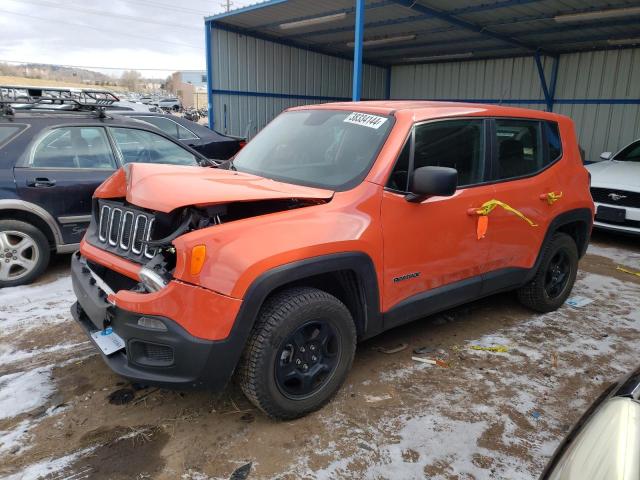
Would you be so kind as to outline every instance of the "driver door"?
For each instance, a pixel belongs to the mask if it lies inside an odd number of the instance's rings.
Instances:
[[[381,214],[384,246],[384,293],[383,310],[391,314],[385,314],[385,329],[419,318],[435,306],[441,309],[478,297],[482,286],[482,275],[486,270],[490,247],[488,240],[477,238],[477,216],[468,214],[469,209],[475,209],[493,197],[494,189],[492,185],[484,183],[488,177],[489,163],[486,120],[465,118],[416,124],[396,164],[383,194]],[[456,168],[458,172],[458,189],[452,197],[431,197],[419,203],[410,203],[405,198],[411,173],[416,167],[436,166]]]

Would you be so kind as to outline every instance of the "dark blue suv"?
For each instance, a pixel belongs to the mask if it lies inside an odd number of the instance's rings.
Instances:
[[[99,109],[92,111],[75,111],[35,108],[24,110],[0,105],[0,288],[30,283],[45,270],[51,254],[72,252],[77,248],[90,220],[93,192],[106,178],[123,165],[132,162],[190,165],[210,165],[211,161],[148,124],[120,115],[111,115]]]

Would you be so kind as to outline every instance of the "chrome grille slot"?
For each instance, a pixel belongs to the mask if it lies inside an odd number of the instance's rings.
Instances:
[[[109,222],[109,215],[111,210],[109,206],[103,205],[100,210],[99,229],[98,233],[98,237],[101,242],[105,242],[107,238]]]
[[[109,226],[109,231],[108,240],[109,244],[113,246],[117,245],[120,234],[120,230],[122,217],[122,210],[118,208],[114,208],[111,215]]]
[[[93,231],[90,236],[95,244],[106,250],[139,262],[155,256],[157,249],[146,246],[145,242],[152,239],[152,229],[154,221],[153,214],[145,212],[136,208],[132,208],[115,201],[99,200],[99,217],[97,223],[97,232]]]
[[[156,253],[156,249],[155,248],[151,248],[147,245],[145,243],[144,252],[145,257],[149,258],[153,258]],[[149,221],[149,226],[147,230],[146,241],[150,240],[153,227],[155,220],[156,219],[151,219],[150,223]]]
[[[134,229],[133,240],[131,249],[133,253],[138,254],[142,253],[143,247],[143,243],[146,238],[145,234],[147,226],[147,218],[141,215],[136,218],[135,223]]]
[[[127,211],[124,215],[122,222],[121,236],[120,243],[120,248],[124,250],[128,250],[130,246],[131,242],[131,236],[133,227],[134,219],[134,215],[132,211]]]

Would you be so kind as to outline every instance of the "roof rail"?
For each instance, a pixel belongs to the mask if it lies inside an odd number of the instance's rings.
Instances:
[[[120,99],[111,92],[106,90],[60,87],[0,85],[0,113],[11,114],[14,109],[24,110],[52,108],[57,110],[68,104],[72,110],[85,110],[102,112],[104,107],[112,105]]]

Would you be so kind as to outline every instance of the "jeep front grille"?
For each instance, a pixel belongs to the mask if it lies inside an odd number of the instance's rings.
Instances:
[[[152,214],[115,202],[99,200],[99,211],[97,239],[104,249],[134,259],[142,260],[146,257],[150,260],[156,253],[156,249],[147,246],[146,242],[151,239],[154,221]]]

